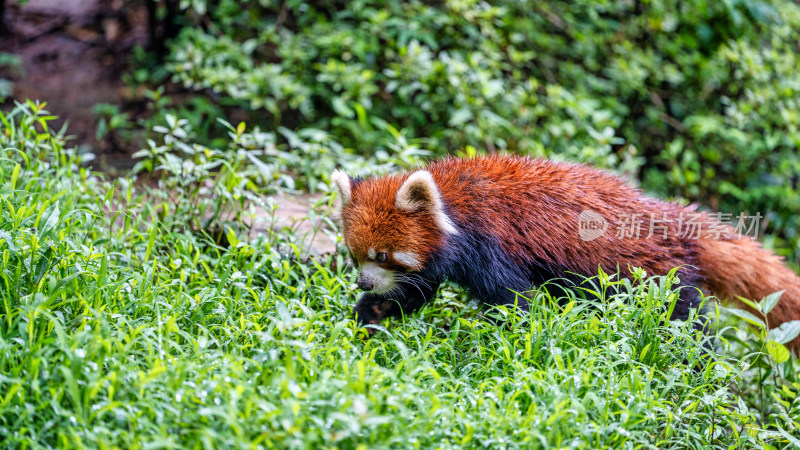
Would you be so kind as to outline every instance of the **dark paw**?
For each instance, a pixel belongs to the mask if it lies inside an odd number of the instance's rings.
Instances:
[[[360,301],[354,308],[354,317],[358,322],[359,325],[379,324],[389,313],[393,304],[387,300],[381,301]],[[367,329],[371,337],[378,331],[371,327]]]

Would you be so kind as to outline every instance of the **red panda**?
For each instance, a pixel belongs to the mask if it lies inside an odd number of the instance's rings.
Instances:
[[[471,158],[446,157],[412,173],[368,179],[352,178],[340,171],[334,171],[330,179],[338,192],[335,215],[352,259],[359,270],[357,284],[364,292],[354,309],[361,323],[378,323],[385,317],[411,313],[433,299],[441,282],[450,281],[467,288],[470,294],[487,304],[528,306],[515,294],[552,279],[567,279],[574,274],[589,276],[597,273],[598,266],[608,272],[639,266],[649,274],[664,275],[677,266],[682,289],[672,319],[685,319],[700,303],[699,287],[722,299],[736,301],[736,295],[757,300],[779,290],[785,290],[780,301],[767,317],[771,327],[800,318],[800,278],[771,252],[711,214],[696,212],[694,206],[683,206],[647,197],[615,176],[588,166],[522,157],[496,155]],[[638,219],[638,233],[610,229],[608,223],[620,223],[622,217]],[[690,219],[707,227],[687,234]],[[796,352],[800,349],[800,337],[788,345]]]

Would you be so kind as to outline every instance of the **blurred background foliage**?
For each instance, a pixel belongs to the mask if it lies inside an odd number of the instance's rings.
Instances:
[[[201,142],[213,143],[215,134],[227,131],[214,120],[232,109],[248,112],[247,120],[265,130],[275,130],[270,139],[292,141],[282,130],[317,129],[336,142],[336,149],[309,181],[299,185],[313,188],[332,164],[348,164],[347,156],[368,157],[392,154],[400,134],[435,154],[503,151],[584,162],[617,171],[662,197],[679,196],[727,213],[765,213],[766,241],[796,263],[800,262],[800,194],[798,190],[800,125],[800,10],[795,2],[780,0],[597,1],[593,0],[534,2],[504,1],[301,1],[175,0],[155,3],[162,22],[180,28],[161,54],[141,52],[129,82],[152,87],[156,113],[151,120],[163,122],[165,113],[173,113],[188,120]],[[204,95],[189,102],[174,101],[155,87],[169,80]]]

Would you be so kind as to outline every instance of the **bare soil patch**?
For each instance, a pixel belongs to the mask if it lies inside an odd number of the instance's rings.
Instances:
[[[6,31],[0,37],[0,52],[13,54],[21,59],[21,67],[0,67],[0,78],[12,79],[13,85],[13,100],[22,102],[26,99],[46,101],[48,111],[60,118],[52,124],[59,127],[68,122],[72,145],[85,146],[100,157],[101,168],[130,166],[129,149],[114,148],[113,144],[96,140],[96,117],[93,110],[97,104],[106,103],[121,105],[131,102],[131,95],[124,85],[121,78],[128,68],[129,58],[135,46],[147,44],[147,16],[143,6],[131,7],[120,0],[31,0],[22,7],[11,2],[6,13]],[[13,106],[13,101],[7,101],[3,108],[7,109]]]

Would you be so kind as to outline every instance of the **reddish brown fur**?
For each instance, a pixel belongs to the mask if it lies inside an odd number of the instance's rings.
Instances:
[[[470,159],[448,158],[426,167],[433,175],[456,221],[464,219],[474,221],[482,232],[500,236],[510,254],[522,261],[528,255],[536,255],[580,273],[596,273],[598,265],[609,271],[615,271],[618,264],[623,268],[629,265],[642,267],[650,273],[664,274],[674,267],[691,262],[686,249],[692,245],[675,238],[677,232],[668,233],[668,240],[654,239],[616,239],[611,228],[604,236],[589,242],[580,239],[577,218],[583,210],[592,210],[607,218],[616,218],[621,212],[642,213],[648,216],[651,212],[660,217],[664,211],[672,217],[677,215],[684,209],[679,206],[644,197],[616,177],[586,166],[523,158],[487,157]],[[482,188],[477,180],[487,177],[493,179],[496,183],[492,189]]]
[[[769,317],[770,325],[775,326],[787,321],[800,319],[800,278],[784,265],[779,258],[749,238],[740,238],[728,227],[719,240],[699,239],[679,236],[678,217],[695,213],[695,209],[646,197],[616,177],[586,166],[517,157],[489,156],[469,159],[447,158],[430,164],[426,169],[433,175],[451,219],[486,234],[498,237],[508,255],[521,265],[535,258],[580,274],[596,274],[598,265],[610,272],[631,266],[643,267],[649,274],[662,275],[677,266],[696,266],[705,278],[705,287],[722,299],[734,299],[738,295],[757,300],[774,291],[786,289],[782,300]],[[364,259],[369,249],[413,252],[424,260],[444,244],[445,236],[427,212],[403,212],[394,207],[395,195],[409,174],[402,174],[353,183],[351,201],[342,212],[345,241],[358,259]],[[657,220],[666,217],[671,223],[657,223],[669,227],[666,239],[658,234],[648,237],[625,239],[617,238],[614,223],[621,214],[640,214],[645,237],[649,229],[651,213]],[[580,239],[578,217],[583,210],[592,210],[609,220],[610,226],[604,235],[592,241]],[[790,344],[795,351],[800,350],[800,338]],[[706,224],[713,220],[704,215]]]
[[[346,243],[358,260],[367,259],[367,253],[370,248],[380,251],[408,251],[420,256],[430,255],[442,242],[442,236],[437,226],[426,212],[406,212],[397,210],[394,205],[395,194],[409,175],[405,174],[370,180],[357,184],[352,189],[352,199],[342,212],[342,220],[345,225],[343,231]]]
[[[785,290],[780,300],[767,317],[768,325],[773,328],[791,320],[800,320],[800,280],[796,273],[783,264],[782,258],[765,249],[757,242],[747,237],[741,238],[703,241],[698,253],[700,265],[709,291],[721,299],[739,303],[736,297],[740,296],[749,299],[759,300],[774,292]],[[800,337],[786,345],[796,354],[800,354]]]

